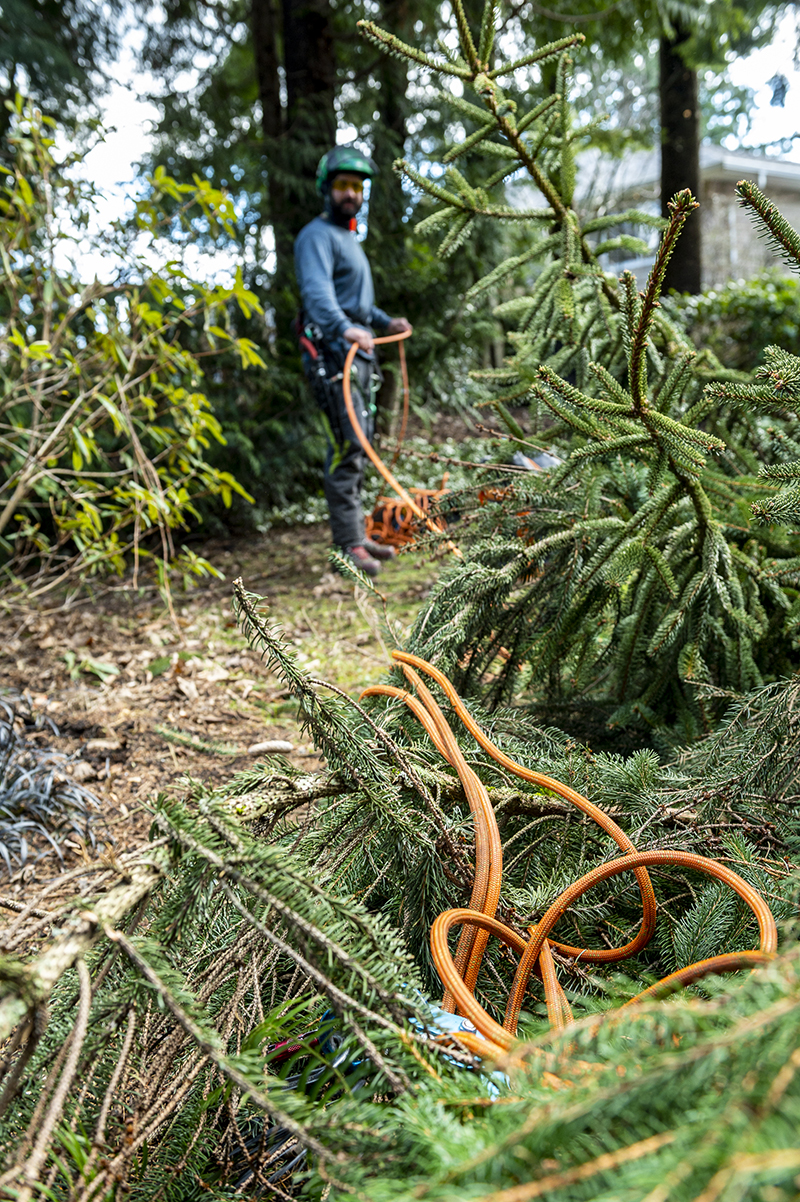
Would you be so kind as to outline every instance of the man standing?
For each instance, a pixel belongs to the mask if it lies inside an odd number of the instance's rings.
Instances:
[[[351,425],[343,402],[342,373],[347,352],[352,342],[358,345],[351,378],[352,403],[361,426],[370,443],[374,434],[374,393],[381,380],[370,326],[391,335],[412,329],[406,318],[391,318],[375,305],[373,283],[368,260],[356,236],[356,216],[363,204],[364,179],[371,179],[377,171],[370,159],[353,147],[338,146],[322,157],[317,170],[317,189],[323,199],[325,212],[303,227],[295,242],[295,267],[304,308],[299,331],[303,354],[303,365],[324,416],[328,445],[323,486],[329,510],[333,543],[361,570],[374,577],[381,570],[378,561],[394,558],[395,549],[367,541],[360,495],[367,458]]]

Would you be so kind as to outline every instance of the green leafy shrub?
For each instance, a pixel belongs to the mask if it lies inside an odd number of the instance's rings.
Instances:
[[[772,269],[753,279],[733,282],[720,289],[707,291],[698,296],[681,298],[677,305],[688,324],[690,336],[699,349],[708,347],[726,367],[745,372],[752,371],[763,364],[765,348],[769,345],[793,347],[800,343],[800,281],[776,269]]]
[[[178,185],[162,171],[155,172],[148,196],[137,201],[135,219],[140,238],[138,253],[116,241],[119,230],[102,233],[99,249],[125,256],[125,269],[111,282],[85,281],[69,256],[79,254],[90,221],[91,187],[77,180],[75,158],[60,167],[54,156],[54,122],[17,102],[14,112],[15,168],[4,169],[0,200],[0,379],[3,388],[0,403],[0,558],[4,589],[26,588],[32,598],[74,579],[134,569],[134,583],[142,557],[154,556],[162,581],[167,570],[196,574],[210,569],[197,555],[176,546],[176,534],[198,517],[197,498],[211,493],[229,507],[234,495],[248,496],[230,472],[209,462],[208,448],[225,440],[204,390],[203,357],[234,348],[244,366],[263,366],[254,342],[229,330],[228,309],[234,305],[247,315],[259,306],[238,275],[232,287],[212,287],[188,278],[160,244],[159,234],[201,222],[211,236],[236,218],[229,198],[198,179],[194,185]]]

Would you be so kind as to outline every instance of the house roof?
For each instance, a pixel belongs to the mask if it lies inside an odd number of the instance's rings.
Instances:
[[[703,179],[735,182],[744,177],[753,178],[761,189],[769,189],[777,185],[784,189],[800,192],[800,163],[743,151],[729,152],[719,147],[701,147],[701,175]]]
[[[636,151],[615,160],[595,149],[590,149],[579,156],[576,195],[579,200],[612,196],[641,197],[658,197],[660,178],[660,154],[657,149]],[[700,151],[701,180],[735,183],[744,177],[754,180],[763,191],[776,187],[800,193],[800,163],[743,150],[732,152],[717,146],[703,145]]]

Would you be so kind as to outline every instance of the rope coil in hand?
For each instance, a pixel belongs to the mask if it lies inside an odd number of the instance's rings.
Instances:
[[[359,347],[354,341],[348,350],[343,370],[342,388],[345,407],[353,429],[365,453],[386,482],[419,521],[432,533],[441,535],[441,526],[419,506],[414,498],[397,480],[389,468],[385,465],[369,442],[358,420],[353,403],[350,379],[352,366]],[[374,344],[378,345],[396,342],[400,343],[412,335],[410,330],[401,333],[374,338]],[[407,374],[405,368],[405,357],[403,352],[401,363],[404,387],[407,395],[408,385]],[[461,551],[449,540],[446,548],[461,559]],[[397,451],[392,461],[393,465],[397,457]]]
[[[691,852],[667,849],[638,850],[616,822],[581,794],[553,778],[520,765],[495,746],[470,715],[450,681],[434,666],[414,655],[392,651],[417,696],[395,686],[379,685],[363,690],[362,697],[380,695],[402,700],[423,726],[437,750],[456,771],[463,784],[475,826],[475,873],[469,907],[451,909],[439,915],[431,927],[431,953],[444,988],[443,1009],[459,1012],[473,1023],[480,1035],[459,1032],[458,1038],[477,1056],[495,1059],[505,1055],[513,1044],[522,1003],[531,975],[536,973],[543,983],[549,1021],[553,1028],[562,1029],[572,1021],[571,1009],[557,976],[552,949],[586,963],[617,963],[640,952],[650,941],[655,931],[657,904],[647,868],[662,865],[679,866],[704,873],[729,885],[749,907],[759,923],[759,949],[716,955],[675,971],[624,1004],[629,1006],[647,999],[657,998],[711,974],[721,974],[766,963],[776,955],[777,929],[771,910],[755,889],[723,864]],[[496,819],[486,788],[465,760],[446,718],[419,674],[423,673],[439,685],[463,724],[487,754],[509,772],[567,800],[592,819],[615,841],[624,854],[589,871],[560,894],[535,926],[528,929],[528,941],[495,917],[502,883],[502,849]],[[549,938],[552,930],[568,908],[594,886],[626,871],[634,871],[642,898],[643,920],[637,936],[622,947],[607,949],[578,948]],[[519,957],[502,1025],[496,1022],[476,1000],[474,991],[489,935],[496,936]],[[454,959],[448,945],[448,934],[455,927],[462,928]]]

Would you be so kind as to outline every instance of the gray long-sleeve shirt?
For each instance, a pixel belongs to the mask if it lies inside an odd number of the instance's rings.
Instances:
[[[375,305],[373,282],[368,260],[354,233],[330,221],[324,216],[317,216],[301,230],[295,242],[295,267],[305,315],[321,329],[325,338],[331,342],[341,341],[345,329],[353,325],[372,326],[382,329],[390,322],[389,316]]]

